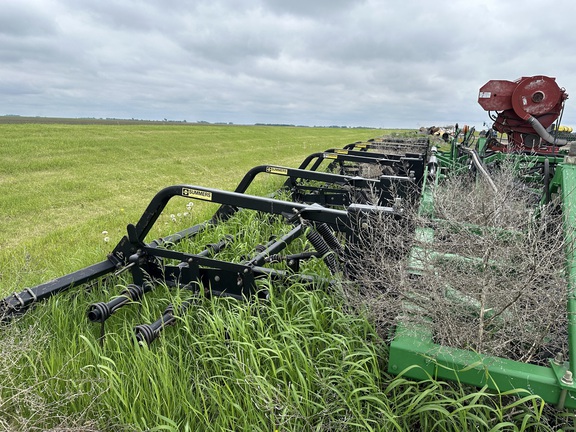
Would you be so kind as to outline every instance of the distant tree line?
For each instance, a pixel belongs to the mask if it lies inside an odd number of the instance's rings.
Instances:
[[[110,117],[105,118],[87,117],[73,118],[53,117],[31,116],[24,116],[12,114],[0,115],[0,124],[36,123],[75,124],[121,124],[125,125],[134,124],[153,124],[176,125],[234,125],[234,122],[210,122],[202,120],[194,122],[189,122],[186,120],[170,120],[166,118],[162,120],[146,120],[133,118],[129,119],[125,119]],[[359,129],[375,129],[374,127],[358,126],[353,127],[341,125],[320,126],[316,125],[312,126],[280,123],[254,123],[254,126],[283,127],[303,127],[326,128]]]

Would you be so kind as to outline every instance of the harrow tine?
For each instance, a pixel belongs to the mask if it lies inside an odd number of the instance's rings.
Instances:
[[[102,324],[102,334],[103,332],[105,321],[120,308],[130,303],[136,302],[142,298],[147,293],[154,289],[154,285],[146,281],[142,286],[134,284],[128,285],[124,291],[117,297],[106,303],[103,302],[95,303],[89,306],[87,313],[88,319],[92,322],[98,322]]]
[[[104,335],[104,325],[107,319],[120,308],[132,303],[137,302],[147,293],[153,290],[155,286],[149,281],[144,281],[142,285],[132,284],[128,285],[124,291],[117,297],[107,302],[101,302],[90,305],[87,311],[87,317],[90,322],[101,323],[101,339]],[[207,245],[205,249],[195,256],[206,257],[218,253],[233,241],[233,236],[227,235],[217,243]],[[131,259],[133,265],[136,266],[138,265],[135,259]],[[132,237],[134,234],[133,227],[132,229]],[[187,262],[182,264],[188,266]],[[199,279],[198,275],[195,279]]]
[[[339,272],[339,264],[336,258],[333,250],[332,250],[319,232],[313,229],[311,229],[306,232],[306,237],[318,252],[326,264],[330,271],[330,272],[333,275]]]
[[[139,325],[134,328],[135,336],[138,343],[145,343],[150,346],[154,340],[161,334],[159,333],[168,326],[175,325],[177,318],[175,314],[175,306],[171,303],[165,310],[160,318],[151,324],[143,324]],[[192,302],[192,298],[182,303],[178,309],[178,312],[181,316],[189,308]]]

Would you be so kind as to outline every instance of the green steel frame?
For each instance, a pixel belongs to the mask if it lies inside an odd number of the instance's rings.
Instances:
[[[564,220],[564,230],[567,246],[566,254],[567,290],[568,338],[568,359],[557,358],[550,360],[549,367],[523,363],[503,358],[483,355],[470,351],[442,346],[434,343],[431,329],[423,326],[415,330],[399,323],[390,347],[389,372],[417,379],[446,379],[503,392],[513,390],[524,391],[537,395],[547,402],[561,409],[576,409],[576,252],[574,247],[576,219],[576,145],[572,144],[570,153],[560,156],[503,155],[499,154],[485,155],[483,150],[484,140],[479,139],[476,145],[487,164],[506,158],[512,158],[519,165],[546,163],[555,165],[554,175],[546,185],[550,193],[560,197]],[[457,174],[467,168],[468,158],[459,148],[461,144],[454,140],[447,151],[437,153],[439,175],[433,179],[436,183],[447,174]],[[428,182],[423,188],[419,213],[432,216],[433,203],[431,189],[435,186]],[[417,232],[416,235],[430,236],[434,233]],[[471,139],[464,133],[464,141]]]

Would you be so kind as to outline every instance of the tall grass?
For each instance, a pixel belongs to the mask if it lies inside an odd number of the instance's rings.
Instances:
[[[270,299],[242,303],[225,298],[209,301],[200,299],[151,347],[136,345],[132,335],[132,323],[158,315],[158,304],[178,301],[173,292],[161,288],[139,306],[134,306],[114,317],[102,346],[97,341],[98,329],[88,325],[84,317],[86,305],[102,294],[84,292],[52,300],[49,305],[26,317],[16,327],[28,332],[26,337],[43,341],[42,349],[29,348],[18,364],[18,375],[11,380],[15,396],[7,397],[5,387],[0,408],[8,430],[97,427],[103,430],[135,429],[142,430],[340,430],[344,431],[385,430],[431,430],[450,431],[473,430],[553,430],[542,423],[542,404],[536,396],[527,396],[521,401],[500,396],[494,397],[485,390],[466,389],[433,380],[417,383],[402,377],[392,378],[385,373],[387,350],[365,318],[349,315],[335,297],[322,291],[311,292],[296,284],[279,291],[275,288]],[[26,411],[29,400],[39,400],[34,408]],[[2,370],[3,383],[14,370]]]

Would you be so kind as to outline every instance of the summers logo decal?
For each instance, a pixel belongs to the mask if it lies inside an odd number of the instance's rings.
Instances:
[[[185,197],[189,197],[204,200],[211,201],[212,199],[212,192],[195,189],[189,188],[182,188],[182,192],[181,195]]]
[[[288,169],[284,168],[277,167],[271,166],[267,166],[266,168],[266,172],[269,173],[273,174],[286,175],[288,174]]]

